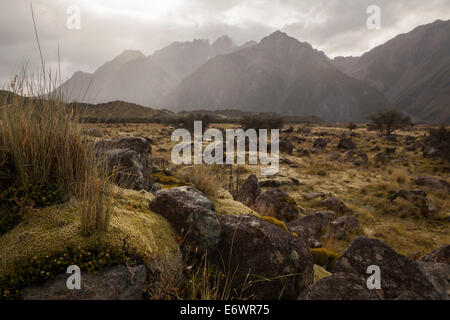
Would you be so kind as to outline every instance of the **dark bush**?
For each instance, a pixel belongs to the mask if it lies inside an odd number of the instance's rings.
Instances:
[[[188,130],[192,135],[194,131],[194,122],[197,121],[201,121],[202,123],[202,128],[203,132],[206,131],[209,126],[214,120],[212,116],[204,114],[189,114],[180,118],[178,121],[178,127],[181,128]]]
[[[376,114],[369,116],[368,118],[372,123],[368,125],[369,130],[379,131],[380,135],[390,136],[395,130],[406,128],[411,126],[412,122],[410,117],[396,110],[388,110],[386,111],[382,111]]]
[[[253,129],[257,130],[262,129],[268,129],[266,130],[275,129],[282,129],[283,125],[283,121],[282,117],[275,115],[270,115],[266,114],[262,115],[257,114],[253,115],[250,115],[242,117],[239,122],[241,126],[244,130]]]

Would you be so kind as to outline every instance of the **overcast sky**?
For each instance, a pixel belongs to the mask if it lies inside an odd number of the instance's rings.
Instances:
[[[323,51],[330,57],[341,55],[359,55],[401,33],[407,32],[419,25],[432,22],[437,19],[450,20],[450,0],[156,0],[0,0],[0,84],[5,84],[16,71],[21,62],[29,62],[31,71],[37,68],[39,60],[29,2],[33,3],[37,27],[45,59],[49,65],[56,66],[58,42],[61,49],[61,63],[63,78],[68,78],[77,70],[92,72],[99,66],[127,49],[137,49],[147,55],[175,41],[187,41],[196,38],[205,38],[213,41],[221,35],[228,34],[238,45],[250,40],[258,41],[275,30],[281,30],[302,41],[307,41],[314,47]],[[381,30],[369,30],[365,24],[369,16],[366,11],[370,5],[378,5],[381,10]],[[68,8],[74,5],[80,8],[80,30],[71,30],[67,28]]]

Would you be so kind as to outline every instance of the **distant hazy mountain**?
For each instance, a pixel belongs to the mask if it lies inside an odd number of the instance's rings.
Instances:
[[[364,120],[367,115],[381,109],[390,107],[388,100],[376,89],[339,71],[323,53],[314,49],[307,43],[303,43],[278,31],[265,38],[258,44],[251,44],[236,52],[226,55],[222,55],[210,60],[180,83],[159,105],[177,111],[203,109],[207,110],[230,109],[238,109],[246,111],[275,112],[288,116],[317,116],[330,121],[353,121]]]
[[[111,61],[107,62],[93,73],[76,72],[71,78],[59,88],[66,96],[69,101],[99,103],[120,100],[135,103],[146,106],[153,106],[163,97],[176,87],[176,85],[210,59],[222,54],[227,54],[239,49],[228,36],[223,36],[210,45],[209,40],[194,40],[190,42],[175,42],[147,57],[139,51],[125,51]]]
[[[406,34],[402,34],[384,44],[373,49],[360,57],[339,57],[334,59],[334,65],[347,74],[358,79],[363,80],[382,91],[396,107],[406,112],[418,120],[424,120],[432,122],[443,122],[450,123],[450,20],[446,21],[437,20],[433,23],[421,26]]]

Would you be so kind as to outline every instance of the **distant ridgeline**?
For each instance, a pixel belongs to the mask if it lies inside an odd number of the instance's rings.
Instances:
[[[274,113],[263,113],[249,112],[231,109],[214,111],[204,110],[184,111],[177,113],[171,111],[154,109],[132,103],[120,101],[112,101],[112,102],[96,104],[80,103],[67,103],[66,107],[75,112],[81,122],[94,123],[177,123],[179,119],[186,117],[209,117],[211,122],[220,123],[237,123],[244,117],[258,116],[271,117],[281,117]],[[34,97],[26,97],[20,96],[12,92],[4,90],[0,90],[0,107],[4,104],[9,104],[14,99],[24,99],[24,103],[29,99],[39,99]],[[287,116],[282,118],[284,122],[295,123],[324,123],[325,121],[315,116],[304,117],[296,116]]]

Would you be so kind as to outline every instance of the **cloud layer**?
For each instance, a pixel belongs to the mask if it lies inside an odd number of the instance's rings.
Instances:
[[[286,0],[126,0],[32,0],[40,40],[47,65],[56,68],[58,57],[58,44],[61,51],[61,66],[63,78],[68,78],[77,70],[90,72],[126,49],[136,49],[148,54],[175,41],[185,41],[197,38],[206,38],[212,41],[224,34],[229,34],[239,45],[251,39],[258,41],[270,33],[279,29],[300,40],[308,42],[331,57],[339,55],[359,55],[401,33],[407,32],[419,25],[432,22],[437,19],[445,20],[450,19],[450,6],[448,0]],[[16,71],[21,63],[28,62],[30,71],[37,70],[40,61],[31,17],[30,2],[23,0],[3,0],[0,16],[0,84],[6,83]],[[381,29],[371,31],[366,28],[367,8],[371,5],[378,5],[381,10]],[[81,9],[81,30],[69,30],[66,24],[69,17],[67,10],[73,4]]]

